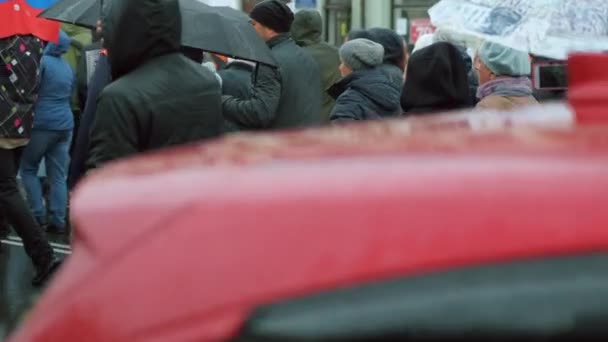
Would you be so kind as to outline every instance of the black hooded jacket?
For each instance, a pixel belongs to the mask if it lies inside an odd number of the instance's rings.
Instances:
[[[369,30],[374,42],[381,44],[384,48],[384,60],[380,68],[395,85],[401,89],[403,86],[403,71],[405,59],[405,40],[394,31],[387,28],[373,28]]]
[[[88,163],[89,167],[97,167],[106,162],[141,152],[218,136],[221,132],[223,121],[221,113],[221,90],[216,78],[211,72],[189,60],[180,53],[181,29],[181,18],[178,0],[129,0],[110,2],[104,16],[104,38],[112,73],[113,82],[105,88],[99,97],[96,116],[91,135],[91,146]]]
[[[469,97],[469,85],[466,66],[460,53],[454,45],[446,42],[439,42],[416,52],[410,57],[407,70],[407,76],[401,97],[401,106],[406,114],[419,114],[465,108],[470,104]]]

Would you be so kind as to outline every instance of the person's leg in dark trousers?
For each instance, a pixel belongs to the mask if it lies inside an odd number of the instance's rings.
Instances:
[[[0,205],[6,218],[22,241],[26,252],[32,260],[37,270],[37,274],[33,282],[34,285],[41,285],[53,272],[58,267],[59,263],[55,257],[52,249],[48,242],[44,233],[39,227],[19,191],[16,178],[18,170],[20,154],[23,148],[10,150],[4,149],[0,149]]]

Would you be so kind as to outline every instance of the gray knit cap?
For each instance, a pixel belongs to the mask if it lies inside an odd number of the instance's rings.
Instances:
[[[370,40],[362,38],[350,40],[341,46],[339,53],[340,57],[345,64],[354,70],[358,70],[370,68],[383,64],[384,50],[383,46]]]

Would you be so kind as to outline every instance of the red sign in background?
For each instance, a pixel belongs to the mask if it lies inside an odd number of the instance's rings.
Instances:
[[[410,29],[410,43],[415,44],[418,39],[425,34],[433,33],[436,29],[431,23],[430,19],[421,18],[419,19],[415,19],[411,20]]]

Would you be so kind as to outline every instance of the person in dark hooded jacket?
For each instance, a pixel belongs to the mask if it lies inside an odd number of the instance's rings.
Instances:
[[[308,10],[304,9],[297,12],[291,29],[291,35],[298,45],[310,53],[319,65],[323,84],[322,92],[323,96],[322,113],[324,121],[329,121],[329,116],[335,104],[334,99],[326,92],[330,87],[340,80],[341,76],[339,70],[340,61],[338,49],[337,48],[322,41],[321,36],[323,31],[322,18],[320,13],[315,10]]]
[[[362,29],[352,29],[345,38],[344,43],[345,43],[351,40],[362,38],[374,41],[374,36],[368,31],[370,30]]]
[[[319,125],[322,121],[321,108],[322,95],[320,90],[322,86],[319,68],[312,56],[297,45],[290,37],[289,33],[294,17],[290,9],[283,2],[276,0],[267,0],[254,7],[250,14],[251,23],[258,34],[266,43],[271,50],[272,55],[278,64],[278,69],[260,65],[255,80],[252,96],[246,100],[230,96],[223,96],[223,110],[225,119],[236,124],[242,129],[276,129],[299,128]]]
[[[90,141],[89,167],[98,167],[107,162],[142,152],[219,136],[222,130],[221,93],[220,85],[213,73],[190,60],[180,53],[181,29],[182,24],[178,0],[131,0],[109,2],[103,24],[104,40],[112,75],[112,83],[107,86],[100,95]]]
[[[340,52],[341,63],[340,70],[344,78],[329,90],[336,99],[336,104],[330,116],[331,122],[342,122],[346,121],[379,119],[399,115],[400,111],[399,101],[400,93],[400,88],[393,83],[379,67],[383,61],[384,50],[382,45],[367,39],[361,38],[350,40],[341,47]]]
[[[102,91],[111,81],[111,70],[106,53],[102,52],[99,57],[87,88],[87,98],[84,110],[82,114],[80,125],[78,129],[78,133],[75,138],[74,150],[72,156],[68,180],[68,188],[72,190],[85,175],[87,168],[87,163],[90,147],[90,135],[95,118],[97,107],[97,99]]]
[[[403,87],[404,79],[403,75],[406,67],[407,57],[405,39],[392,30],[387,28],[373,28],[368,31],[373,36],[371,40],[382,45],[384,49],[384,59],[380,68],[395,85],[401,88]]]
[[[473,107],[477,104],[477,91],[479,84],[477,73],[473,66],[473,60],[467,50],[467,44],[464,36],[446,29],[438,29],[433,35],[433,42],[447,42],[453,44],[458,49],[468,71],[469,93],[470,102],[468,106]]]
[[[420,114],[464,108],[470,104],[469,95],[469,86],[466,66],[458,49],[452,44],[445,42],[438,42],[413,53],[409,61],[407,71],[407,78],[404,85],[401,100],[401,105],[406,115],[411,114]]]

